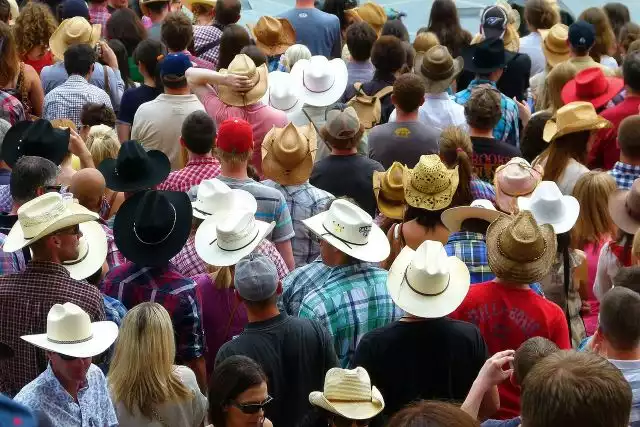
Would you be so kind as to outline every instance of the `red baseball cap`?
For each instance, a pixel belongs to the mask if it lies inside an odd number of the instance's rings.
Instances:
[[[245,153],[253,150],[253,133],[251,125],[245,120],[238,118],[234,118],[223,121],[218,128],[216,140],[216,147],[225,152],[230,153]]]

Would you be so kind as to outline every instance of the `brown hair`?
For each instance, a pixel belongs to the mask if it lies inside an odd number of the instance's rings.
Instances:
[[[629,46],[626,53],[627,55],[640,51],[640,39],[632,42]]]
[[[532,337],[522,343],[515,353],[513,363],[514,377],[518,384],[521,384],[535,364],[549,355],[559,351],[559,347],[555,343],[544,337]]]
[[[229,65],[236,55],[246,46],[252,44],[250,36],[245,28],[237,24],[231,24],[226,26],[220,38],[219,49],[219,59],[217,65],[216,70],[227,69]]]
[[[387,424],[387,427],[422,427],[426,426],[431,427],[479,427],[480,423],[458,407],[446,402],[422,401],[406,407],[394,415]]]
[[[594,60],[599,63],[603,55],[609,55],[615,46],[616,41],[616,37],[611,26],[609,19],[603,9],[596,7],[592,7],[583,11],[580,15],[579,19],[591,23],[595,28],[596,39],[594,44],[589,53]]]
[[[211,15],[214,11],[214,7],[212,6],[207,5],[199,3],[195,3],[194,5],[192,2],[191,9],[195,20],[196,20],[201,16],[207,16],[211,17]]]
[[[550,143],[548,148],[541,154],[539,164],[545,159],[543,181],[558,181],[565,169],[571,158],[583,164],[586,162],[587,150],[587,145],[591,135],[591,131],[581,131],[564,135],[559,137]]]
[[[215,156],[223,163],[227,163],[231,165],[236,166],[248,162],[252,155],[252,149],[244,152],[238,152],[230,153],[215,147],[214,152]]]
[[[624,24],[620,29],[618,36],[618,44],[620,49],[626,53],[628,53],[629,48],[632,43],[640,38],[640,25],[632,22]]]
[[[632,158],[640,158],[640,116],[633,115],[628,117],[627,117],[620,123],[618,131],[618,143],[621,153]]]
[[[393,101],[397,108],[403,112],[408,113],[415,112],[424,103],[424,95],[426,90],[424,80],[415,74],[408,73],[402,75],[397,78],[393,86]]]
[[[0,87],[12,86],[15,79],[19,71],[20,60],[17,52],[15,40],[10,26],[4,22],[0,22],[0,39],[4,39],[4,42],[0,48]]]
[[[450,207],[469,205],[474,199],[471,189],[471,182],[474,177],[472,162],[473,150],[471,140],[467,132],[460,127],[454,126],[449,126],[442,131],[439,141],[440,155],[441,159],[450,169],[458,166],[459,184]]]
[[[57,23],[49,7],[42,3],[36,2],[28,2],[20,12],[19,16],[16,18],[13,30],[19,55],[25,55],[35,48],[42,45],[49,46],[49,40],[51,36],[57,28]]]
[[[54,120],[50,120],[52,127],[61,129],[68,128],[73,130],[77,132],[77,128],[74,123],[74,122],[68,119],[52,119]]]
[[[442,45],[447,47],[454,58],[460,56],[463,48],[467,47],[471,43],[472,35],[462,28],[458,15],[457,8],[454,0],[434,0],[432,4],[427,31],[434,33]]]
[[[467,122],[470,127],[483,130],[488,130],[492,129],[497,125],[501,118],[502,113],[501,108],[501,98],[499,92],[489,85],[479,85],[472,89],[471,96],[464,106],[464,111]]]
[[[187,16],[181,12],[172,12],[167,15],[162,24],[161,29],[161,37],[163,42],[167,47],[170,50],[174,52],[180,52],[186,49],[191,43],[193,39],[193,25]]]
[[[147,38],[147,33],[140,19],[133,10],[126,8],[121,8],[113,12],[107,23],[107,39],[119,39],[124,45],[129,56],[132,56],[139,43]],[[149,73],[153,75],[154,70],[148,70]]]
[[[571,62],[566,61],[557,65],[548,73],[541,102],[543,109],[548,109],[553,113],[563,106],[564,102],[562,101],[561,92],[564,85],[574,78],[577,72],[577,70]]]
[[[374,43],[371,52],[371,61],[376,70],[387,73],[394,73],[400,70],[406,64],[407,58],[406,50],[401,40],[393,36],[388,35],[386,36],[380,36]]]
[[[325,127],[320,129],[320,136],[330,147],[342,150],[346,150],[351,149],[357,146],[360,142],[364,133],[364,125],[360,123],[360,128],[353,137],[344,139],[339,139],[332,136]]]
[[[607,292],[602,299],[600,307],[599,322],[599,330],[613,347],[619,351],[632,351],[636,349],[640,343],[640,295],[628,288],[616,286]]]
[[[612,3],[608,3],[603,6],[603,9],[609,19],[612,28],[616,37],[619,37],[622,28],[631,21],[630,13],[628,7],[622,3],[614,2]]]
[[[524,13],[524,17],[529,26],[536,30],[545,29],[550,29],[554,25],[560,22],[560,17],[557,5],[553,2],[549,0],[527,0],[525,4]]]
[[[573,190],[573,195],[578,201],[580,205],[580,214],[571,232],[572,238],[573,246],[580,249],[588,244],[600,242],[603,238],[615,236],[616,231],[616,227],[609,213],[608,206],[608,201],[609,195],[616,191],[617,187],[615,181],[612,176],[605,172],[601,171],[590,171],[579,178]]]
[[[80,117],[80,121],[82,125],[91,127],[102,124],[106,125],[112,128],[115,128],[116,122],[116,116],[113,110],[104,104],[92,103],[85,103],[82,108]]]
[[[523,130],[520,144],[520,148],[523,158],[529,162],[531,162],[548,147],[548,143],[543,138],[543,132],[547,121],[551,119],[553,115],[549,111],[543,110],[533,115]]]

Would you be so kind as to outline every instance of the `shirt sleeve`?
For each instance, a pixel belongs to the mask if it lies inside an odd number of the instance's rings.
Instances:
[[[131,91],[127,90],[123,95],[118,113],[117,119],[119,123],[131,125],[133,124],[134,114],[135,116],[134,104],[132,101]]]
[[[288,206],[282,194],[279,194],[279,203],[275,213],[276,223],[272,235],[272,241],[275,243],[283,242],[289,240],[295,236],[295,234]]]
[[[107,66],[107,71],[109,76],[110,86],[110,90],[111,92],[110,97],[113,101],[114,105],[113,104],[114,111],[118,111],[121,103],[121,99],[123,95],[125,87],[119,70],[114,70]]]
[[[202,356],[204,352],[203,332],[200,315],[201,310],[197,299],[195,295],[195,287],[193,290],[184,294],[181,299],[179,309],[180,313],[175,313],[178,315],[173,317],[175,330],[177,335],[177,345],[176,352],[180,361],[185,363],[198,358]]]

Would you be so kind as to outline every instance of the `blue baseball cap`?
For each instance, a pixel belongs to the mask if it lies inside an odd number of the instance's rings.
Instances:
[[[583,20],[580,20],[573,23],[569,28],[568,37],[570,44],[573,48],[589,50],[594,45],[596,36],[595,26]]]
[[[38,423],[33,413],[26,407],[5,396],[0,394],[0,426],[37,427]]]
[[[182,53],[172,53],[174,54],[169,54],[164,57],[160,65],[160,75],[162,76],[169,75],[183,77],[187,69],[193,66],[189,58],[186,54]]]
[[[90,17],[88,8],[87,3],[83,0],[65,0],[61,5],[61,10],[60,14],[62,19],[69,19],[75,17],[80,17],[84,18],[88,21],[90,21]]]

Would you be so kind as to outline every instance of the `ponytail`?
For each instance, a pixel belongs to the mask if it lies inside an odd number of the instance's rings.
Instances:
[[[443,161],[450,169],[458,167],[459,184],[452,201],[450,207],[471,205],[470,204],[474,199],[471,189],[471,182],[474,178],[474,174],[471,160],[473,155],[471,140],[469,136],[461,127],[451,126],[443,130],[440,137],[440,156]]]

